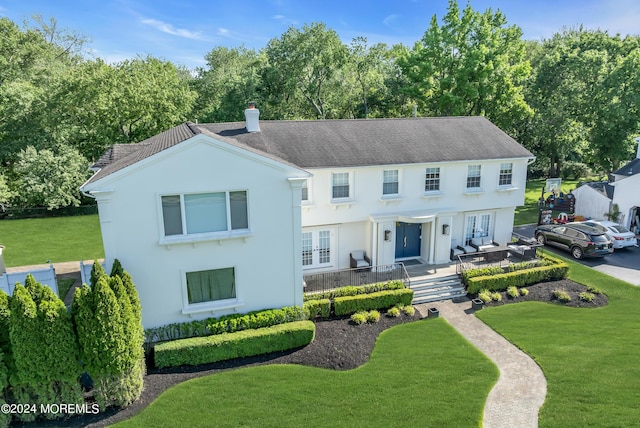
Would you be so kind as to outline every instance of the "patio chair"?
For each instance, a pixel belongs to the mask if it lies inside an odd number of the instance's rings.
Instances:
[[[350,253],[350,268],[371,268],[371,261],[364,250],[357,250],[359,251],[354,251]]]
[[[470,244],[470,245],[476,249],[476,251],[482,251],[493,248],[494,247],[499,245],[490,238],[488,237],[479,237],[477,238],[472,238]]]
[[[469,241],[469,244],[467,244],[459,246],[465,253],[466,254],[474,253],[478,252],[477,248],[473,247]]]
[[[465,251],[458,245],[458,241],[455,239],[451,239],[450,259],[453,260],[459,255],[461,255],[465,253]]]

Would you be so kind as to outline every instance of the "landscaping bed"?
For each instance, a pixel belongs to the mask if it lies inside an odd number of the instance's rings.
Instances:
[[[591,308],[604,306],[608,304],[608,299],[606,295],[602,293],[593,295],[593,300],[589,302],[581,299],[580,294],[588,291],[586,286],[569,279],[563,279],[559,280],[543,282],[525,287],[529,292],[526,296],[521,295],[515,298],[509,297],[506,291],[497,292],[501,295],[501,300],[497,301],[493,300],[484,304],[487,306],[496,306],[527,301],[537,301],[561,304],[563,306],[587,308]],[[569,296],[571,301],[561,301],[554,295],[554,291],[565,291]]]
[[[339,370],[349,370],[360,366],[368,361],[378,336],[382,331],[399,324],[419,320],[421,315],[417,312],[412,316],[402,314],[397,317],[389,317],[383,314],[378,322],[356,325],[347,317],[315,320],[316,332],[314,341],[303,348],[197,366],[184,366],[161,369],[150,369],[144,380],[144,389],[141,398],[123,410],[110,409],[98,415],[89,415],[71,418],[67,420],[39,421],[38,427],[54,426],[83,427],[89,424],[93,427],[104,427],[129,418],[139,412],[147,406],[164,391],[174,385],[186,380],[234,368],[268,364],[297,364]],[[36,424],[24,424],[26,428]]]

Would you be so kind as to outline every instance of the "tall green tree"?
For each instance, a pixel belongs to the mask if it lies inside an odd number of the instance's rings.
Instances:
[[[261,73],[265,60],[264,55],[258,53],[254,50],[250,50],[243,47],[236,48],[216,47],[206,54],[205,58],[207,66],[197,70],[197,76],[192,81],[192,87],[198,94],[192,117],[202,122],[224,122],[244,120],[243,112],[249,101],[259,101],[258,90],[261,84]]]
[[[525,57],[525,46],[522,40],[522,30],[516,26],[508,26],[506,18],[500,11],[494,12],[490,9],[482,13],[475,12],[468,3],[461,15],[457,2],[450,0],[447,13],[439,24],[435,14],[423,37],[399,63],[410,84],[408,91],[426,115],[440,116],[461,115],[484,115],[506,132],[514,133],[515,122],[533,113],[523,97],[523,85],[530,72],[530,66]]]
[[[338,76],[347,59],[347,49],[335,31],[328,29],[321,23],[314,23],[310,25],[304,25],[302,29],[291,27],[279,38],[271,39],[264,50],[268,62],[262,73],[263,84],[263,99],[268,102],[269,108],[267,115],[275,114],[282,118],[330,118],[337,113],[335,100],[340,98],[338,93],[331,91],[341,85]]]
[[[88,162],[77,150],[65,145],[59,145],[55,150],[45,149],[38,150],[30,146],[20,151],[13,169],[16,178],[14,189],[18,195],[16,204],[25,207],[45,207],[49,209],[70,206],[78,206],[80,202],[80,193],[79,188],[89,176]]]
[[[638,39],[631,37],[623,39],[599,30],[586,30],[580,27],[575,29],[567,29],[542,42],[532,53],[533,76],[526,90],[526,99],[536,112],[528,126],[530,138],[525,142],[541,158],[546,158],[549,176],[559,177],[564,163],[568,161],[586,162],[605,172],[609,172],[630,156],[631,137],[638,132],[638,116],[637,112],[638,70],[636,62]]]

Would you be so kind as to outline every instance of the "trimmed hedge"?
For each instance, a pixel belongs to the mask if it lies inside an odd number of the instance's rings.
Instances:
[[[303,306],[307,319],[314,319],[318,317],[325,318],[329,318],[331,311],[331,301],[328,299],[323,299],[319,300],[311,300],[304,302]]]
[[[562,279],[566,277],[568,272],[568,264],[558,260],[556,264],[517,271],[492,275],[468,277],[466,285],[468,293],[474,294],[484,289],[495,291],[500,291],[505,290],[511,286],[520,287],[546,281]]]
[[[270,309],[255,311],[244,314],[234,314],[222,316],[218,318],[210,318],[182,323],[174,323],[144,330],[146,346],[152,343],[165,341],[207,336],[215,334],[230,333],[243,330],[267,327],[293,321],[300,321],[306,319],[306,312],[303,308],[292,306],[275,309]]]
[[[361,311],[367,311],[375,309],[386,309],[398,305],[411,305],[413,297],[413,291],[409,289],[403,288],[401,289],[381,291],[367,294],[360,294],[353,296],[336,297],[333,302],[334,306],[334,312],[336,316],[343,316],[352,314]]]
[[[303,346],[312,342],[315,336],[315,324],[310,321],[297,321],[269,327],[240,331],[233,333],[185,339],[163,343],[155,346],[155,364],[157,368],[185,365],[196,365],[287,350]]]
[[[322,293],[304,294],[304,300],[306,301],[328,299],[332,300],[339,297],[360,295],[361,294],[368,294],[381,291],[402,289],[406,288],[403,282],[399,280],[393,280],[391,281],[381,282],[359,286],[345,286]]]

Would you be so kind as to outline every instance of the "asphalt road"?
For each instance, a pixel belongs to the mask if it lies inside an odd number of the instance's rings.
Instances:
[[[616,278],[623,280],[637,286],[640,286],[640,248],[636,247],[632,247],[624,249],[615,250],[613,254],[602,258],[592,258],[577,260],[581,264],[585,265]],[[514,226],[514,233],[529,237],[534,237],[535,225]],[[546,250],[571,258],[571,254],[551,246],[545,245]]]

